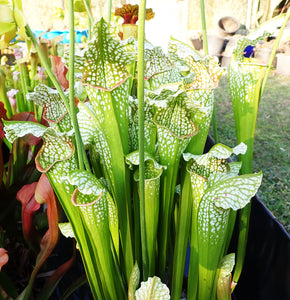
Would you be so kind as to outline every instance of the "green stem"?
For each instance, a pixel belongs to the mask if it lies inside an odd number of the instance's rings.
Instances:
[[[237,256],[235,270],[233,277],[233,282],[238,282],[241,274],[244,262],[246,251],[246,247],[248,235],[251,208],[251,204],[249,204],[240,211],[239,220],[239,230],[238,243]],[[284,30],[290,17],[290,10],[289,8],[285,17],[282,25],[280,29],[277,37],[270,57],[267,66],[264,77],[261,84],[260,95],[259,99],[261,99],[271,68],[274,58],[282,36]],[[244,174],[252,172],[252,159],[250,165],[242,170]],[[252,145],[254,141],[253,138]],[[244,167],[244,162],[243,165]]]
[[[138,44],[138,94],[139,116],[139,176],[140,210],[141,241],[142,247],[142,256],[143,276],[143,280],[146,280],[148,275],[148,258],[146,240],[145,213],[145,181],[144,183],[145,177],[144,148],[144,122],[145,118],[144,113],[144,51],[145,29],[146,0],[140,0],[139,11]]]
[[[89,0],[83,0],[88,16],[88,39],[90,40],[92,37],[92,24],[94,23],[94,19],[91,12],[91,1]]]
[[[108,22],[111,22],[111,16],[112,4],[112,0],[109,0],[108,3]]]
[[[134,246],[134,254],[135,262],[137,262],[138,266],[141,266],[142,265],[142,261],[141,254],[142,256],[141,241],[140,222],[140,206],[138,192],[138,186],[136,185],[134,185],[133,190],[133,201],[134,221]]]
[[[91,12],[90,5],[90,0],[84,0],[84,4],[88,15],[89,19],[91,22],[92,23],[94,23],[94,19]]]
[[[90,171],[90,167],[82,141],[76,114],[75,98],[74,93],[74,76],[75,78],[74,69],[75,45],[74,17],[74,0],[69,0],[69,18],[70,22],[69,31],[70,40],[69,57],[69,87],[70,85],[69,94],[70,107],[71,117],[72,121],[75,132],[76,145],[79,167],[83,171],[85,164],[85,168]]]
[[[251,203],[250,203],[240,211],[239,218],[239,227],[238,244],[236,262],[235,269],[233,277],[233,282],[237,283],[239,279],[242,272],[245,257],[246,251],[247,240],[248,236],[249,226],[251,207]]]
[[[259,100],[261,97],[261,87],[255,88],[255,93],[251,96],[255,99],[254,102],[254,106],[251,107],[251,114],[249,111],[247,118],[240,122],[239,129],[237,133],[237,137],[238,143],[243,142],[247,145],[247,150],[246,154],[239,156],[239,160],[243,163],[240,172],[242,174],[249,174],[253,172],[253,155],[254,143],[255,131],[258,109]],[[243,268],[246,251],[247,242],[249,227],[251,207],[251,202],[248,205],[239,211],[238,221],[239,227],[238,244],[237,248],[236,263],[233,279],[234,282],[238,282]],[[262,83],[262,77],[263,71],[261,70],[257,84],[260,87]],[[245,128],[245,123],[247,124]]]
[[[25,112],[23,111],[29,110],[33,111],[33,104],[30,100],[28,103],[26,96],[28,93],[28,88],[27,86],[29,77],[27,68],[26,63],[22,63],[24,62],[18,64],[18,66],[20,71],[20,75],[21,87],[22,97],[20,97],[18,104],[21,106],[17,108],[19,112]]]
[[[38,58],[38,54],[36,52],[32,52],[31,55],[31,69],[30,73],[31,79],[30,77],[31,82],[31,86],[32,90],[34,89],[36,85],[35,78],[35,77],[37,73]]]
[[[200,0],[201,14],[202,29],[203,37],[203,47],[205,55],[208,55],[208,42],[207,37],[206,22],[205,11],[205,7],[204,0]]]
[[[27,35],[31,40],[37,52],[42,65],[44,66],[47,73],[50,79],[54,85],[63,101],[66,108],[70,115],[73,122],[75,133],[77,141],[77,150],[80,161],[80,162],[84,162],[85,160],[85,165],[88,170],[90,170],[86,155],[81,139],[78,126],[77,127],[77,122],[75,122],[76,118],[76,112],[72,113],[71,108],[70,110],[70,105],[64,93],[60,84],[52,70],[46,58],[41,49],[39,44],[36,39],[28,23],[25,27],[26,33]],[[74,40],[74,30],[72,34],[70,34],[70,38]],[[71,86],[73,87],[74,85],[74,81],[73,82]],[[71,66],[70,70],[73,69]],[[73,99],[73,104],[74,102],[74,97]],[[80,165],[83,166],[83,163]],[[75,47],[71,47],[69,48],[73,48]],[[74,77],[72,77],[73,81]],[[73,88],[69,90],[73,90]],[[73,55],[72,58],[74,58]],[[71,94],[70,97],[72,96]]]
[[[204,0],[200,0],[201,14],[202,29],[203,37],[203,47],[205,56],[209,55],[208,51],[208,47],[207,30],[206,24],[205,7]],[[213,106],[213,113],[212,120],[214,137],[215,143],[218,143],[218,139],[217,122],[216,116],[215,103]]]
[[[39,44],[36,39],[28,23],[25,27],[27,36],[30,38],[38,54],[41,64],[44,66],[47,73],[54,86],[57,90],[59,92],[60,96],[64,102],[66,108],[68,112],[70,112],[70,108],[69,103],[64,93],[60,84],[55,75],[51,69],[50,65],[42,51]]]
[[[218,134],[217,125],[216,110],[216,106],[214,101],[213,108],[213,114],[212,118],[213,130],[213,137],[216,144],[219,142]]]
[[[4,72],[0,68],[0,98],[4,104],[4,108],[6,109],[6,114],[8,119],[10,119],[13,114],[12,108],[8,98],[7,96],[7,92],[5,84],[6,76]]]
[[[261,98],[269,75],[271,68],[273,62],[276,54],[277,49],[279,45],[282,35],[287,24],[290,18],[290,10],[289,8],[285,17],[282,25],[280,29],[271,53],[267,66],[265,73],[265,75],[262,82],[261,93]]]
[[[168,251],[173,244],[174,246],[174,236],[170,236],[170,231],[172,224],[171,220],[173,209],[173,205],[174,189],[176,185],[177,172],[178,168],[178,162],[167,167],[167,168],[163,173],[161,182],[160,213],[159,219],[163,221],[159,223],[158,234],[159,235],[158,242],[158,262],[159,276],[161,280],[165,280],[166,272],[166,264],[168,256]]]

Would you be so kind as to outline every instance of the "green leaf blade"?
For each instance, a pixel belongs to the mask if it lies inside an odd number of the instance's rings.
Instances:
[[[220,182],[220,183],[215,185],[212,189],[207,190],[204,196],[206,198],[210,201],[214,202],[216,207],[223,209],[230,209],[237,210],[242,208],[248,204],[250,200],[256,193],[258,189],[261,184],[262,178],[262,173],[256,173],[258,174],[244,175],[230,178]]]

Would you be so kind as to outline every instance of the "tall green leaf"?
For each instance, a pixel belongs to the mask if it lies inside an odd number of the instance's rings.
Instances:
[[[244,37],[238,40],[236,49],[234,50],[234,54],[229,67],[229,83],[235,121],[236,134],[238,142],[244,142],[248,148],[247,154],[239,156],[239,159],[242,163],[241,174],[248,174],[252,172],[252,164],[254,143],[255,131],[258,110],[258,106],[261,95],[261,88],[266,70],[266,65],[262,65],[254,60],[250,59],[244,57],[243,52],[246,46],[250,45],[254,45],[259,42],[264,40],[270,34],[265,31],[262,35],[255,38],[255,35]],[[234,275],[234,281],[237,281],[241,273],[242,268],[245,255],[246,244],[248,232],[251,205],[248,205],[243,209],[239,215],[240,230],[237,254],[237,262]]]
[[[227,236],[227,229],[229,222],[230,209],[236,210],[242,208],[248,204],[257,191],[261,183],[262,177],[262,173],[225,178],[223,177],[219,181],[217,175],[213,175],[215,184],[207,189],[204,194],[200,203],[198,211],[198,220],[197,224],[198,234],[199,266],[199,287],[198,294],[201,299],[211,299],[216,297],[216,292],[215,288],[216,284],[217,269],[219,268],[224,251],[225,244]],[[211,175],[208,180],[211,181]]]
[[[67,133],[58,133],[52,128],[48,128],[39,124],[31,122],[25,122],[7,121],[5,123],[6,137],[12,142],[18,137],[24,136],[27,134],[32,134],[37,137],[42,137],[44,141],[43,145],[36,158],[38,168],[41,172],[45,172],[71,224],[83,258],[84,264],[94,297],[98,298],[103,297],[102,288],[100,284],[99,274],[96,268],[97,262],[97,257],[91,254],[94,253],[94,249],[91,243],[83,222],[81,218],[78,209],[73,204],[71,200],[74,191],[74,187],[64,181],[63,177],[69,174],[70,171],[77,169],[76,157],[75,157],[73,144]]]
[[[146,235],[148,254],[148,270],[149,276],[153,276],[155,273],[156,264],[157,246],[157,232],[159,220],[159,206],[160,184],[160,178],[162,174],[164,167],[158,164],[153,157],[145,154],[145,223]],[[139,165],[139,152],[133,152],[126,156],[126,161],[131,164]],[[137,169],[134,174],[134,180],[138,182],[139,180],[139,170]]]
[[[159,227],[159,274],[163,279],[165,275],[165,268],[168,251],[168,243],[172,244],[173,248],[174,239],[170,239],[170,232],[172,224],[171,220],[173,209],[173,200],[177,177],[179,162],[182,154],[190,141],[191,137],[197,133],[197,128],[190,118],[190,114],[186,104],[187,96],[185,92],[179,91],[175,93],[166,93],[165,91],[159,95],[159,101],[163,101],[166,99],[167,103],[159,108],[154,117],[154,121],[157,127],[159,163],[167,167],[163,174],[161,181],[161,189],[160,220],[162,220]]]
[[[93,26],[94,37],[88,44],[84,55],[85,59],[83,70],[83,77],[82,81],[86,86],[89,99],[99,123],[101,129],[102,135],[107,147],[106,151],[109,159],[103,160],[106,169],[111,171],[106,173],[111,184],[112,193],[118,209],[118,213],[120,217],[120,225],[121,243],[125,259],[127,280],[129,281],[131,271],[133,267],[133,255],[132,251],[130,221],[131,219],[130,212],[131,202],[130,195],[129,174],[125,167],[124,155],[128,153],[129,149],[128,126],[129,122],[128,113],[128,105],[129,74],[126,69],[126,65],[130,64],[132,57],[132,53],[124,51],[127,48],[118,41],[116,30],[103,19],[102,19]],[[101,145],[102,141],[99,141],[99,148]]]
[[[198,287],[199,275],[198,270],[200,250],[198,243],[198,225],[199,216],[198,214],[201,200],[206,190],[212,185],[212,181],[208,180],[212,174],[217,174],[216,177],[226,179],[235,175],[236,175],[237,169],[236,165],[232,170],[226,159],[233,153],[237,154],[242,152],[243,154],[246,149],[244,143],[232,149],[231,148],[221,144],[217,144],[212,147],[208,153],[201,155],[195,155],[188,153],[183,154],[185,161],[188,161],[187,166],[187,171],[190,176],[190,181],[185,182],[185,184],[190,185],[192,198],[191,199],[192,211],[191,220],[190,247],[191,251],[189,269],[188,294],[187,293],[188,299],[196,299],[198,291]],[[182,244],[185,244],[184,239]]]
[[[113,256],[111,250],[111,235],[115,247],[118,253],[119,242],[118,229],[118,220],[117,211],[110,195],[96,177],[89,172],[85,171],[76,170],[69,173],[69,175],[65,177],[69,182],[72,185],[76,187],[72,196],[73,204],[79,208],[82,219],[98,258],[98,267],[102,283],[102,285],[106,299],[119,299],[124,292],[123,284],[119,277],[115,276],[116,272]]]

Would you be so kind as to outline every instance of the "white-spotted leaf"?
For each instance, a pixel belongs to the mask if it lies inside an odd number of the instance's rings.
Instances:
[[[65,223],[59,223],[58,226],[63,236],[65,236],[67,238],[75,238],[75,236],[72,228],[71,223],[67,222]]]
[[[209,152],[201,155],[194,155],[190,153],[183,153],[183,157],[185,161],[189,161],[192,159],[195,161],[191,163],[190,168],[191,172],[194,172],[198,174],[207,178],[213,173],[226,173],[231,171],[230,176],[237,175],[236,173],[239,166],[237,164],[235,169],[231,170],[229,164],[227,160],[233,152],[235,148],[235,150],[239,150],[244,151],[244,144],[242,144],[233,149],[229,147],[222,144],[216,144],[211,148]],[[238,153],[238,151],[235,152]]]
[[[95,136],[97,135],[98,127],[99,129],[99,124],[92,107],[89,102],[85,103],[85,104],[80,102],[78,105],[79,111],[77,115],[82,139],[85,146],[96,143],[95,142]]]
[[[133,166],[136,165],[136,166],[139,165],[139,151],[134,151],[127,155],[126,154],[125,160],[126,158],[126,163],[128,164],[130,169],[133,169]],[[152,155],[146,152],[144,154],[144,161],[151,161],[156,169],[162,169],[167,167],[165,166],[163,166],[158,163]]]
[[[167,286],[161,282],[160,278],[156,277],[149,277],[147,281],[145,282],[141,282],[141,287],[135,292],[136,300],[168,300],[170,299],[170,295],[169,290]]]
[[[105,192],[105,190],[101,183],[99,181],[94,175],[87,171],[73,170],[68,174],[70,175],[63,178],[67,179],[71,185],[73,185],[77,186],[79,191],[84,194],[97,196]]]
[[[13,143],[18,137],[23,137],[28,134],[32,134],[36,137],[42,137],[48,128],[40,124],[33,122],[25,121],[27,122],[21,121],[7,121],[3,120],[4,126],[5,135],[9,142]]]
[[[72,157],[75,152],[75,148],[71,138],[69,135],[56,132],[53,128],[47,128],[42,137],[43,141],[43,144],[41,148],[36,157],[36,166],[40,172],[47,172],[55,163],[66,160]]]
[[[249,203],[251,199],[256,193],[261,184],[262,178],[262,173],[260,173],[238,176],[229,178],[221,181],[216,184],[207,190],[204,195],[203,198],[213,203],[217,208],[226,209],[230,209],[237,210],[242,208]]]
[[[75,149],[70,136],[71,132],[64,133],[56,132],[53,128],[47,127],[37,123],[32,122],[10,121],[4,121],[6,134],[7,139],[12,143],[17,137],[22,137],[28,134],[32,134],[36,137],[42,137],[43,140],[43,144],[41,148],[36,157],[36,163],[37,169],[41,172],[46,172],[57,162],[66,160],[73,156]]]
[[[109,224],[112,237],[117,253],[119,252],[119,246],[118,223],[118,214],[117,209],[110,195],[102,184],[94,175],[87,171],[74,170],[69,173],[69,175],[64,177],[64,179],[67,179],[70,184],[76,186],[77,188],[74,193],[73,197],[73,202],[78,206],[82,207],[83,212],[89,213],[87,212],[93,208],[86,209],[87,206],[98,207],[97,202],[104,198],[107,203],[108,211]],[[102,213],[99,208],[99,220]],[[107,213],[103,212],[104,214],[103,218],[105,218],[106,214]],[[88,195],[89,197],[83,196]]]
[[[251,38],[250,36],[248,37],[241,37],[237,42],[236,48],[235,48],[233,52],[235,56],[234,55],[235,60],[239,62],[243,62],[245,60],[244,53],[245,48],[250,45],[254,46],[259,42],[260,42],[264,41],[267,37],[271,35],[272,34],[268,32],[264,32],[261,36]]]
[[[34,92],[29,93],[27,97],[29,101],[30,100],[41,107],[43,107],[43,115],[44,119],[50,122],[52,126],[57,123],[61,131],[68,131],[72,129],[72,124],[67,110],[64,103],[57,90],[50,88],[43,84],[39,84],[39,85],[35,87]],[[66,96],[68,100],[68,92],[65,92]]]
[[[94,25],[93,29],[94,37],[88,44],[84,54],[85,58],[85,61],[83,69],[83,83],[92,86],[107,90],[111,90],[125,81],[130,76],[126,69],[126,65],[131,63],[132,59],[132,54],[125,51],[124,47],[118,39],[116,31],[113,27],[102,18]]]
[[[145,79],[145,87],[151,90],[154,90],[164,85],[169,84],[176,82],[180,82],[182,77],[174,68],[173,64],[163,51],[161,47],[155,47],[152,49],[145,49],[144,55],[145,65],[145,69],[144,73]]]
[[[223,258],[221,262],[220,273],[220,277],[226,277],[230,276],[230,275],[233,270],[235,263],[235,253],[230,253],[223,257]]]

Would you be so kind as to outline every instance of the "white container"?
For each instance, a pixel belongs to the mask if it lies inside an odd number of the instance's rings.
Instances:
[[[230,56],[222,56],[221,65],[221,67],[223,67],[227,69],[228,69],[230,62],[232,57]]]
[[[285,54],[280,53],[282,54],[277,54],[277,61],[276,74],[279,75],[290,76],[290,56]]]

